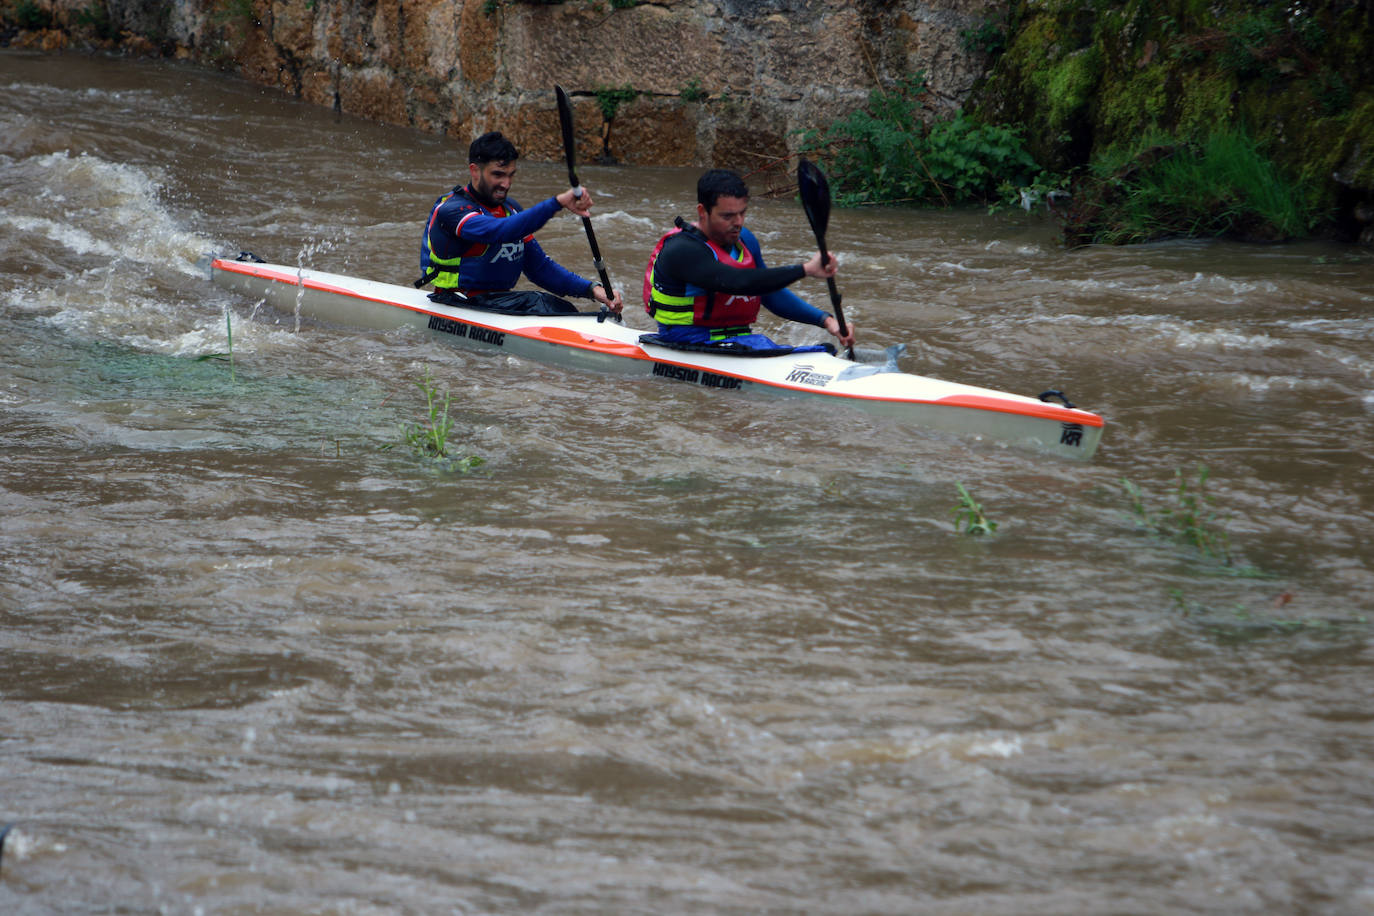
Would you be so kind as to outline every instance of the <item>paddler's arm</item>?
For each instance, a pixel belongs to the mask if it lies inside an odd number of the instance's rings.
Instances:
[[[847,323],[848,336],[841,336],[838,321],[831,315],[808,303],[789,289],[783,289],[762,297],[762,304],[775,314],[782,318],[823,328],[838,339],[843,346],[852,347],[854,342],[854,329],[852,323]],[[754,255],[756,263],[763,264],[763,258],[755,240],[750,250]],[[837,262],[833,257],[821,272],[833,275]],[[812,260],[818,261],[820,253]]]
[[[670,237],[664,245],[655,264],[655,272],[704,289],[730,294],[763,295],[778,291],[806,275],[802,265],[774,268],[756,268],[746,270],[719,264],[705,245],[681,235]]]
[[[532,282],[557,295],[592,299],[606,305],[615,312],[621,312],[623,298],[618,290],[608,297],[599,282],[590,281],[566,269],[551,258],[534,239],[525,243],[523,271]]]
[[[763,305],[781,318],[823,328],[838,339],[843,346],[852,347],[854,342],[854,325],[847,321],[848,336],[841,336],[837,320],[831,315],[807,303],[790,290],[785,289],[762,297]]]
[[[478,210],[472,210],[460,218],[456,228],[456,234],[466,242],[486,244],[501,244],[517,241],[531,235],[546,224],[563,207],[558,198],[551,197],[535,205],[505,217],[494,217]]]

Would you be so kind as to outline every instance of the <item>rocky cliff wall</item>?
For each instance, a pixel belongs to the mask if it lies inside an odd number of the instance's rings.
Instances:
[[[926,71],[935,111],[961,105],[988,62],[961,37],[985,23],[1004,5],[996,0],[657,0],[637,3],[631,0],[184,0],[160,4],[138,0],[21,0],[33,23],[44,14],[52,28],[29,28],[11,37],[17,43],[54,50],[73,42],[194,59],[216,65],[309,101],[373,119],[451,135],[462,144],[489,128],[510,133],[527,157],[556,160],[562,153],[552,86],[561,83],[574,98],[581,160],[607,155],[626,164],[719,165],[750,170],[796,150],[799,130],[822,126],[862,104],[870,90],[916,70]],[[618,89],[635,92],[616,106]]]

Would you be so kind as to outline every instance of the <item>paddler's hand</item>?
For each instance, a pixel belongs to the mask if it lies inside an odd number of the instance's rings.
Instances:
[[[562,208],[567,209],[575,215],[584,218],[590,215],[592,200],[590,193],[586,188],[575,189],[571,188],[559,194],[555,198]],[[579,189],[581,192],[580,196],[576,193]]]
[[[605,306],[611,311],[617,314],[621,313],[623,309],[623,303],[621,291],[617,290],[613,290],[613,296],[607,297],[604,287],[599,283],[594,283],[591,289],[591,294],[595,300]]]
[[[837,338],[842,346],[846,348],[853,348],[855,341],[855,327],[852,322],[846,322],[846,329],[848,333],[842,337],[840,331],[839,324],[836,318],[832,316],[827,316],[823,324],[826,331]]]
[[[837,273],[838,262],[833,253],[829,253],[828,259],[823,263],[821,253],[817,252],[812,258],[803,265],[806,276],[821,279],[833,277]]]

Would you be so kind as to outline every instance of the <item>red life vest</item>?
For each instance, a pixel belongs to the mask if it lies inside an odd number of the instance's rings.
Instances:
[[[723,295],[692,284],[679,281],[668,281],[654,274],[655,263],[667,239],[687,230],[688,223],[663,235],[653,250],[644,274],[643,297],[646,310],[657,322],[667,325],[690,325],[709,328],[746,327],[756,320],[762,304],[761,297],[757,295]],[[742,244],[736,244],[734,255],[720,247],[694,227],[690,227],[689,236],[708,247],[718,262],[740,269],[754,269],[755,261],[751,251]]]

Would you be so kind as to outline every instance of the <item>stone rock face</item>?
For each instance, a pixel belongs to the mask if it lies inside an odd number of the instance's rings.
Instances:
[[[203,60],[312,102],[362,116],[450,135],[463,144],[488,128],[512,135],[524,155],[542,160],[562,157],[552,85],[562,84],[575,98],[580,159],[608,154],[626,164],[721,165],[748,170],[796,151],[801,130],[824,126],[862,104],[870,91],[924,69],[935,108],[959,107],[983,70],[978,54],[964,49],[960,33],[978,28],[1002,6],[990,0],[664,0],[625,7],[603,0],[568,0],[552,3],[521,0],[170,0],[108,0],[113,38],[82,33],[80,14],[90,0],[39,0],[79,41],[132,50],[138,39],[179,57]],[[639,93],[606,122],[595,93],[626,87]]]

